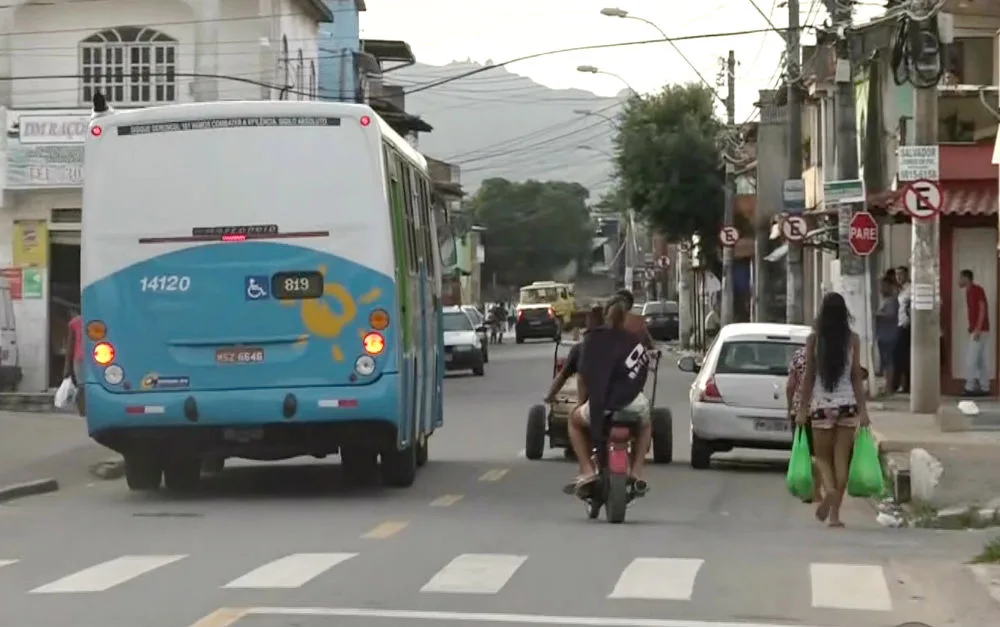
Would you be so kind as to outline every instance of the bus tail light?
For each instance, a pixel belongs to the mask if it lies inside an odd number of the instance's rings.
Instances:
[[[87,323],[86,330],[87,337],[92,341],[97,342],[103,340],[107,337],[107,328],[105,322],[98,320],[94,320]]]
[[[368,127],[371,123],[371,119],[368,115],[363,115],[360,119],[360,124],[364,127]]]
[[[375,357],[385,351],[385,339],[379,332],[368,332],[363,339],[363,346],[366,353]]]
[[[383,331],[389,326],[390,322],[389,314],[385,310],[377,309],[372,312],[369,318],[369,325],[377,331]]]
[[[115,360],[116,354],[114,346],[109,342],[98,342],[93,349],[93,359],[98,365],[105,366],[109,365]]]

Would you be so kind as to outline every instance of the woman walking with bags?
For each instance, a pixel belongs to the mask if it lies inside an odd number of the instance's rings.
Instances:
[[[823,487],[823,498],[816,510],[816,518],[832,527],[844,527],[840,517],[840,510],[847,484],[854,440],[859,426],[868,426],[870,422],[865,401],[863,374],[860,361],[860,339],[850,328],[851,317],[843,297],[838,293],[827,293],[824,298],[806,346],[806,364],[801,386],[802,393],[796,419],[797,424],[803,426],[811,423],[817,466]]]

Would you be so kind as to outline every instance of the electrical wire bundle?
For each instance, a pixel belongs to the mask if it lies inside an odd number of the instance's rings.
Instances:
[[[938,84],[945,72],[947,63],[946,49],[940,38],[937,18],[933,10],[926,15],[916,15],[906,10],[898,19],[896,31],[893,36],[891,55],[891,66],[895,85],[909,84],[918,89],[932,88]]]

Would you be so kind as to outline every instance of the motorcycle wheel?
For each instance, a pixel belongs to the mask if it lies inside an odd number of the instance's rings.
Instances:
[[[608,523],[616,524],[620,524],[625,521],[629,498],[628,481],[628,476],[624,474],[611,474],[607,480],[605,511],[605,518]]]

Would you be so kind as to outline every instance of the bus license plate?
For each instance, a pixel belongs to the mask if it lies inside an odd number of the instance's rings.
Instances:
[[[216,362],[220,364],[247,364],[260,363],[264,361],[264,351],[262,348],[248,347],[229,347],[216,350]]]

